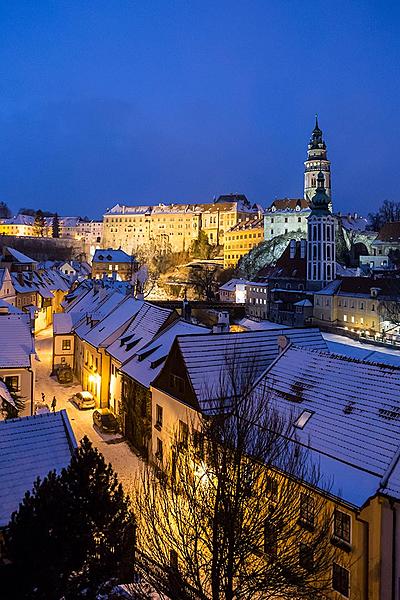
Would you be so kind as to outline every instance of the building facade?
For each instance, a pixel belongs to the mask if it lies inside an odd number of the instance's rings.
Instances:
[[[287,198],[274,201],[266,211],[264,215],[264,236],[265,240],[269,240],[281,235],[285,235],[291,232],[300,231],[306,234],[307,230],[307,220],[311,210],[309,200],[301,198],[297,199],[292,199]]]
[[[119,247],[129,253],[136,252],[143,244],[155,244],[162,250],[166,252],[179,252],[188,250],[194,240],[198,239],[200,229],[207,234],[210,243],[217,245],[222,244],[225,232],[232,227],[239,221],[254,216],[258,209],[252,209],[249,203],[245,204],[241,201],[226,201],[224,196],[212,203],[208,204],[161,204],[154,206],[134,206],[116,205],[104,215],[102,247]]]
[[[242,256],[246,255],[253,248],[263,241],[264,237],[264,218],[257,216],[252,219],[247,218],[241,221],[225,232],[224,239],[224,268],[235,267]]]
[[[322,288],[336,278],[336,255],[335,232],[335,220],[330,210],[330,201],[325,188],[324,174],[320,171],[317,178],[317,189],[311,201],[311,212],[308,218],[307,253],[307,285],[309,289],[317,290]]]
[[[110,278],[119,281],[130,281],[139,268],[139,264],[134,256],[130,256],[120,248],[116,250],[111,248],[103,250],[99,249],[95,251],[92,262],[92,277],[95,279]]]
[[[317,191],[317,181],[319,172],[323,172],[325,181],[326,192],[330,200],[331,197],[331,177],[330,162],[327,158],[327,151],[325,141],[324,143],[322,132],[318,124],[318,118],[316,117],[315,126],[308,146],[307,155],[307,159],[304,164],[305,165],[304,180],[304,198],[310,201]]]

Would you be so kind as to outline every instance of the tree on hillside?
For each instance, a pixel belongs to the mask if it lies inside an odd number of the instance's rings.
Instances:
[[[378,231],[387,223],[398,221],[400,221],[400,202],[385,200],[380,207],[376,213],[371,213],[368,215],[370,222],[370,229],[373,231]]]
[[[315,489],[324,487],[323,481],[307,450],[295,442],[292,415],[281,415],[272,402],[268,390],[258,395],[252,392],[253,369],[240,370],[233,359],[214,393],[209,392],[208,414],[175,435],[170,456],[158,457],[159,469],[145,467],[136,483],[133,499],[139,532],[136,565],[143,582],[172,600],[237,600],[241,598],[293,600],[319,600],[330,587],[332,562],[337,554],[330,538],[332,512],[325,495],[317,494]]]
[[[38,237],[43,237],[46,223],[45,222],[45,218],[43,213],[40,209],[36,211],[35,215],[34,224],[34,228],[35,232]]]
[[[31,208],[21,207],[18,212],[20,214],[31,216],[35,217],[36,214],[36,210]]]
[[[217,250],[217,246],[210,244],[207,234],[202,229],[199,231],[199,235],[197,239],[193,240],[192,245],[191,243],[190,253],[193,258],[206,259],[213,258],[216,254]]]
[[[59,218],[57,213],[55,213],[55,214],[52,221],[52,237],[55,238],[59,238],[60,236],[60,225]]]
[[[205,264],[191,266],[188,279],[188,285],[192,287],[199,299],[204,299],[211,302],[215,297],[218,286],[218,274],[221,270],[220,265],[206,264]]]
[[[18,510],[13,515],[5,536],[5,553],[10,564],[1,568],[0,573],[3,583],[10,582],[7,598],[55,600],[75,600],[79,598],[94,600],[104,584],[112,579],[119,582],[132,581],[135,537],[135,524],[128,497],[124,493],[110,464],[106,464],[103,457],[85,437],[73,456],[70,464],[59,476],[53,471],[41,481],[36,481],[32,492],[27,492]]]
[[[7,205],[4,201],[1,201],[0,204],[0,218],[10,218],[12,215],[11,211]]]

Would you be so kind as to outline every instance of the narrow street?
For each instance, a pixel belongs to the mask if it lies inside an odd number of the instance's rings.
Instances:
[[[133,478],[142,463],[124,440],[121,434],[113,435],[103,433],[93,425],[92,416],[93,410],[79,410],[71,400],[72,396],[78,391],[82,390],[81,386],[75,382],[71,384],[59,384],[55,377],[50,376],[52,365],[52,326],[36,335],[36,351],[39,359],[36,363],[36,376],[35,401],[41,401],[41,393],[45,393],[45,400],[49,407],[54,395],[57,401],[56,410],[66,409],[77,441],[78,442],[86,435],[104,456],[107,462],[111,463],[126,491],[130,490]]]

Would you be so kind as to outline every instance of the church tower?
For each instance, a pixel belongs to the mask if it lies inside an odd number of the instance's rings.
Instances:
[[[317,189],[311,201],[311,212],[308,218],[307,253],[307,285],[308,289],[317,291],[321,289],[336,277],[335,233],[335,221],[330,209],[330,200],[325,188],[324,174],[321,170],[317,176]]]
[[[331,198],[331,183],[330,162],[327,158],[326,144],[323,140],[321,128],[319,128],[317,114],[315,125],[309,144],[308,143],[307,159],[304,164],[305,165],[304,182],[304,198],[310,200],[312,199],[317,189],[317,178],[320,171],[325,175],[325,190],[330,200]]]

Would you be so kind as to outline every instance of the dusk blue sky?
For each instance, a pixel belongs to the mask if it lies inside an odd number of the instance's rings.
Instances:
[[[15,210],[22,206],[97,217],[117,202],[130,204],[209,201],[216,195],[238,191],[266,207],[276,197],[303,195],[303,165],[316,111],[325,137],[332,166],[333,201],[335,210],[369,213],[385,199],[400,200],[399,146],[400,142],[400,65],[399,4],[390,2],[216,1],[159,2],[154,0],[18,2],[0,1],[0,89],[0,197]]]

